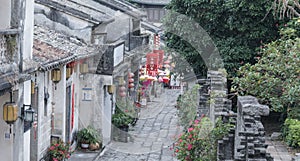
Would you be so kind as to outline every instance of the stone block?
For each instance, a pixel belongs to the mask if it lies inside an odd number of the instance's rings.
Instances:
[[[296,153],[295,155],[296,156],[291,159],[294,161],[300,161],[300,153]]]
[[[282,133],[278,132],[273,132],[271,135],[271,140],[273,141],[277,140],[281,140],[282,138]]]
[[[242,108],[242,111],[244,115],[256,116],[255,115],[265,116],[269,115],[269,108],[268,106],[259,104],[257,98],[256,98],[252,96],[239,96],[238,99],[238,104],[239,108]]]

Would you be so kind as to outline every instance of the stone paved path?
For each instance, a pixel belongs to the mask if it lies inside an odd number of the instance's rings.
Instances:
[[[117,142],[112,142],[108,147],[104,153],[105,154],[98,159],[100,161],[168,161],[176,161],[176,159],[173,155],[173,151],[168,147],[174,143],[174,137],[179,134],[182,130],[178,123],[177,111],[175,107],[177,97],[179,94],[180,90],[167,90],[157,98],[154,98],[152,102],[148,102],[147,107],[142,109],[140,114],[140,118],[137,123],[129,132],[131,140],[127,143]]]
[[[287,147],[282,141],[273,141],[269,138],[266,138],[266,142],[268,145],[267,152],[271,154],[271,155],[274,159],[274,161],[292,161],[292,157],[294,157],[288,152]]]

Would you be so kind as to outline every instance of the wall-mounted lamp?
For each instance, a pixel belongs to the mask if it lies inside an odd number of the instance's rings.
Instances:
[[[51,75],[52,73],[51,78],[51,79],[54,83],[58,83],[61,79],[61,70],[57,68],[55,69],[53,69]]]
[[[119,84],[120,86],[125,85],[125,81],[123,77],[120,77],[119,80]]]
[[[88,68],[88,64],[87,63],[84,63],[80,64],[80,73],[83,74],[84,74],[88,73],[89,69]]]
[[[8,124],[13,124],[18,118],[18,108],[16,104],[12,103],[5,103],[3,107],[3,120]]]
[[[34,94],[35,92],[35,82],[33,81],[31,81],[31,94]]]
[[[56,85],[61,79],[61,70],[57,68],[55,70],[54,68],[51,72],[51,79],[55,84],[55,91],[56,89]]]
[[[107,85],[107,91],[109,94],[113,94],[115,90],[115,86],[113,85]]]
[[[66,67],[66,79],[69,79],[71,76],[73,72],[73,68],[69,66],[70,67]]]
[[[35,111],[36,110],[32,109],[31,105],[26,105],[24,104],[21,110],[22,110],[21,113],[22,120],[23,119],[25,120],[23,121],[32,122],[34,121],[34,117]],[[28,107],[30,108],[26,109],[24,108],[28,106]]]

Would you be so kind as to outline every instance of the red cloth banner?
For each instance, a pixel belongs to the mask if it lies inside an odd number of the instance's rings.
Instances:
[[[165,50],[153,50],[154,53],[158,53],[158,63],[160,69],[163,65],[164,51]]]
[[[158,62],[159,58],[158,53],[148,53],[146,56],[147,60],[146,63],[146,67],[147,71],[150,76],[156,76],[158,68]]]

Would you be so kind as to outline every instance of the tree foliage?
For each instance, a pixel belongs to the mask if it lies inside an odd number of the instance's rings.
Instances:
[[[198,39],[193,39],[193,35],[195,34],[194,28],[189,29],[189,24],[179,23],[176,23],[181,21],[181,17],[170,19],[170,15],[165,17],[164,22],[166,30],[167,46],[174,49],[182,55],[191,65],[197,75],[203,75],[206,73],[207,67],[203,61],[207,55],[200,56],[199,51],[196,51],[194,45],[196,44],[200,44],[201,50],[209,54],[216,53],[216,49],[212,45],[216,46],[223,60],[224,65],[230,76],[233,76],[238,68],[246,63],[250,63],[252,64],[256,62],[254,58],[259,54],[256,49],[258,47],[263,43],[270,42],[278,37],[276,22],[274,19],[273,14],[269,13],[273,3],[273,1],[267,0],[255,0],[251,1],[243,0],[238,1],[230,0],[173,0],[167,7],[167,9],[188,16],[202,27],[212,39],[213,43],[207,42],[205,37],[200,43]],[[172,34],[168,29],[176,25],[176,29],[182,26],[188,26],[181,29],[181,33],[190,35],[191,41],[184,40],[181,35]],[[193,42],[193,44],[189,43],[188,42]]]
[[[300,37],[299,39],[300,31],[300,21],[298,20],[296,21],[292,21],[288,23],[288,27],[281,30],[281,38],[277,40],[265,45],[262,49],[262,56],[257,58],[259,58],[258,62],[254,65],[247,64],[240,69],[238,73],[238,77],[234,79],[234,90],[243,95],[248,94],[253,95],[259,98],[262,103],[270,105],[272,110],[277,111],[285,111],[296,110],[299,108],[300,98],[300,65]]]

